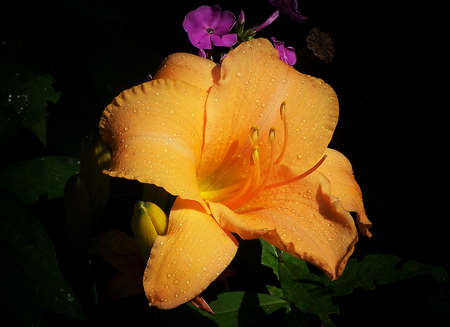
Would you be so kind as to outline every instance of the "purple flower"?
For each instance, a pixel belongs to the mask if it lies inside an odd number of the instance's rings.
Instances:
[[[296,63],[297,59],[297,57],[295,51],[293,47],[284,47],[284,42],[279,41],[272,37],[271,39],[274,45],[275,49],[279,52],[280,58],[282,61],[292,66]]]
[[[201,49],[212,49],[212,43],[216,46],[230,47],[236,43],[237,39],[237,34],[228,34],[236,21],[235,15],[229,11],[222,12],[219,6],[215,5],[213,7],[207,6],[202,6],[193,11],[189,12],[186,16],[183,23],[183,27],[188,34],[189,39],[194,46]]]
[[[301,23],[308,19],[307,18],[301,15],[297,10],[297,0],[269,0],[269,3],[274,6],[278,8],[278,11],[287,13],[292,20],[296,22]]]

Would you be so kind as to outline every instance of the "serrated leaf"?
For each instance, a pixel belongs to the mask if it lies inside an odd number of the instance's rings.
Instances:
[[[335,326],[331,319],[329,318],[329,314],[334,313],[339,313],[339,308],[334,303],[334,295],[330,287],[326,287],[320,277],[314,274],[310,273],[306,263],[302,260],[283,252],[283,259],[278,268],[280,282],[284,296],[288,302],[294,303],[299,310],[304,313],[311,313],[316,315],[320,318],[322,322],[328,326]]]
[[[158,311],[159,318],[166,326],[176,326],[187,325],[231,327],[232,326],[245,326],[259,321],[275,311],[282,308],[290,309],[289,305],[285,300],[275,296],[250,292],[226,292],[218,295],[217,300],[208,303],[211,308],[214,312],[214,316],[208,313],[200,310],[190,303],[175,309],[175,313],[169,314],[165,311]]]
[[[244,326],[248,324],[262,319],[269,314],[283,307],[289,308],[288,303],[283,299],[271,295],[248,292],[227,292],[219,295],[217,300],[213,301],[209,304],[215,315],[210,315],[202,311],[202,315],[217,323],[222,327],[229,326]]]
[[[261,258],[261,262],[262,264],[271,268],[276,276],[279,277],[278,274],[278,257],[276,251],[276,247],[271,244],[263,239],[262,238],[258,239],[260,240],[262,247]]]
[[[266,287],[270,294],[281,298],[284,298],[284,295],[282,289],[271,285],[266,285]]]
[[[413,261],[409,261],[403,264],[401,268],[397,270],[396,265],[402,260],[398,257],[393,255],[369,255],[364,257],[362,261],[358,262],[355,258],[349,260],[343,274],[336,281],[331,281],[325,276],[323,276],[323,281],[332,288],[334,293],[338,296],[350,294],[355,288],[360,287],[366,290],[372,290],[378,285],[390,283],[425,274],[431,274],[432,277],[441,282],[445,282],[449,280],[448,275],[442,267],[435,267],[426,265]]]
[[[339,308],[333,303],[334,295],[330,287],[325,286],[321,278],[310,272],[306,262],[287,253],[279,250],[274,246],[262,239],[260,239],[262,246],[262,264],[271,267],[279,279],[281,286],[281,290],[272,286],[268,286],[268,290],[279,296],[282,295],[289,302],[294,304],[302,313],[311,313],[317,315],[327,326],[335,326],[328,315],[331,313],[339,313]]]
[[[47,309],[56,314],[66,314],[72,318],[83,319],[83,313],[80,305],[66,280],[60,274],[56,257],[52,244],[45,231],[29,208],[18,198],[14,195],[4,190],[0,189],[0,241],[6,244],[12,256],[26,273],[33,287],[28,292],[35,292],[29,296],[36,296],[38,302],[40,306]]]
[[[3,169],[0,173],[0,186],[17,195],[21,200],[27,204],[35,203],[43,193],[47,194],[49,199],[57,198],[63,196],[64,187],[67,180],[71,175],[75,175],[80,169],[78,159],[72,157],[46,156],[18,162],[11,165]]]

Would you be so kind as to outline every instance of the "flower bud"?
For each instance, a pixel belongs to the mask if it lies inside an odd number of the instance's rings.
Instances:
[[[168,223],[168,219],[164,212],[156,205],[150,202],[138,201],[134,207],[134,213],[131,222],[131,228],[142,256],[146,262],[148,260],[153,243],[158,235],[165,235],[167,230]]]
[[[237,22],[235,29],[235,31],[238,36],[241,35],[244,29],[245,20],[245,16],[243,11],[241,9],[241,13],[240,11]]]

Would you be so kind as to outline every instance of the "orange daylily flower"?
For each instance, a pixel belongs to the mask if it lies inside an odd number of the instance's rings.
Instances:
[[[159,186],[177,197],[170,214],[167,234],[157,238],[151,252],[143,278],[145,292],[150,304],[165,309],[170,309],[190,300],[202,292],[229,265],[239,245],[232,232],[244,239],[262,238],[283,250],[321,268],[332,280],[340,276],[358,238],[357,229],[349,211],[355,212],[360,233],[368,237],[371,224],[365,215],[360,188],[356,182],[349,161],[339,152],[327,148],[338,119],[338,100],[332,88],[321,80],[300,73],[280,60],[278,53],[267,39],[254,39],[240,45],[229,53],[220,66],[200,57],[181,53],[171,55],[163,63],[153,80],[122,92],[105,110],[100,122],[100,135],[112,149],[112,163],[105,173],[114,177],[121,177]]]

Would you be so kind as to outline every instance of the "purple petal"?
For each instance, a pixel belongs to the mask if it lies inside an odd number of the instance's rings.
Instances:
[[[275,49],[279,52],[284,50],[284,42],[279,41],[274,38],[276,37],[272,37],[271,39],[273,44],[274,44]]]
[[[191,42],[195,47],[203,49],[210,49],[212,48],[211,35],[208,33],[203,33],[203,36],[200,38],[196,39],[196,42],[194,43],[191,38],[192,37],[188,37],[190,38]],[[189,36],[189,34],[187,35]]]
[[[208,6],[202,6],[193,11],[196,13],[196,17],[193,17],[198,20],[198,23],[202,25],[205,29],[206,28],[212,25],[214,18],[216,15],[212,7]],[[220,14],[219,12],[219,16],[220,18]],[[220,12],[220,7],[219,10]]]
[[[296,63],[297,57],[295,51],[293,47],[289,47],[285,48],[284,46],[284,42],[279,41],[272,37],[271,39],[273,43],[275,48],[279,53],[280,59],[284,62],[292,66]]]
[[[198,50],[198,56],[203,57],[201,58],[206,58],[206,54],[204,50],[200,48]]]
[[[217,5],[213,5],[213,8],[209,7],[211,10],[209,25],[208,27],[215,30],[220,25],[222,13],[220,7]]]
[[[183,24],[184,29],[188,32],[188,34],[191,29],[200,28],[206,29],[210,22],[211,12],[212,11],[211,7],[206,6],[202,6],[188,13],[185,18]]]
[[[212,11],[211,7],[206,6],[202,6],[193,11],[189,12],[186,16],[183,23],[183,27],[188,34],[190,40],[193,45],[198,48],[211,49],[211,45],[210,36],[206,29],[208,28],[212,15]]]
[[[223,60],[227,57],[227,54],[224,54],[221,59],[220,61],[220,65],[222,65]]]
[[[256,27],[256,31],[259,31],[271,24],[279,15],[279,11],[277,10],[262,24]]]
[[[224,11],[221,16],[220,21],[215,27],[214,32],[214,34],[224,35],[228,33],[230,33],[229,32],[236,22],[236,18],[234,14],[232,12],[228,11]]]
[[[215,46],[226,47],[230,47],[236,43],[237,39],[237,34],[228,34],[221,36],[214,34],[212,35],[211,36],[211,40]]]
[[[294,48],[292,47],[288,47],[286,48],[284,53],[286,61],[282,60],[292,66],[296,63],[297,59],[296,53]]]
[[[291,19],[292,20],[296,22],[301,23],[307,20],[307,17],[302,16],[297,10],[298,4],[297,5],[297,0],[269,0],[269,3],[274,6],[277,7],[280,12],[284,12],[288,14]]]

